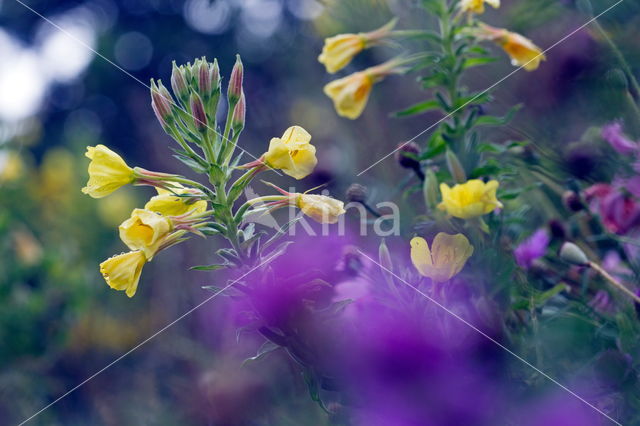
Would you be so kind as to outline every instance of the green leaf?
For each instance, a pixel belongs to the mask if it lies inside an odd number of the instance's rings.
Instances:
[[[470,178],[475,179],[481,177],[497,175],[503,169],[499,165],[494,162],[488,162],[481,166],[474,169],[470,174]]]
[[[411,106],[403,110],[394,113],[393,116],[398,117],[407,117],[416,115],[430,111],[435,110],[440,108],[440,103],[436,100],[430,100],[421,102]]]
[[[477,57],[473,58],[468,58],[464,61],[463,68],[464,69],[466,69],[491,63],[496,61],[497,59],[493,57]]]
[[[211,265],[207,265],[193,266],[189,268],[190,270],[203,271],[211,271],[216,270],[223,269],[229,266],[229,264],[213,264]]]
[[[453,109],[459,109],[471,105],[477,105],[485,103],[490,101],[491,99],[489,92],[486,91],[482,92],[478,92],[458,99]]]
[[[535,303],[537,307],[541,307],[543,305],[549,300],[555,296],[563,291],[567,290],[569,287],[564,283],[560,283],[552,288],[540,294],[535,297]]]
[[[420,156],[420,160],[425,160],[433,158],[445,152],[447,145],[441,135],[437,131],[429,140],[426,152]]]
[[[446,74],[440,72],[436,72],[429,76],[422,77],[420,80],[422,84],[423,89],[428,89],[443,86],[447,84],[448,78]]]
[[[476,150],[479,153],[491,153],[500,154],[505,152],[506,150],[504,146],[497,144],[489,143],[485,143],[479,145]]]
[[[516,113],[522,106],[520,105],[516,105],[509,110],[505,116],[501,117],[494,116],[488,115],[479,116],[473,125],[480,126],[502,126],[508,124],[512,120]]]
[[[206,164],[202,164],[198,161],[188,156],[181,153],[178,153],[172,156],[177,159],[189,167],[197,173],[203,174],[207,173],[208,168]]]

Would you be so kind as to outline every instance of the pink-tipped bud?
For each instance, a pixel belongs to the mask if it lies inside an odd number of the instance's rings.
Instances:
[[[210,85],[213,91],[215,92],[220,89],[221,80],[220,75],[220,71],[217,59],[216,60],[215,58],[213,63],[210,67],[209,75],[210,81]]]
[[[171,84],[174,94],[186,103],[189,95],[185,73],[183,67],[178,67],[175,61],[173,61],[172,67]]]
[[[208,99],[211,95],[212,89],[210,78],[210,74],[209,65],[207,61],[203,58],[199,63],[197,67],[197,77],[198,87],[200,94],[204,99]]]
[[[202,101],[200,97],[197,93],[192,93],[190,97],[190,107],[192,115],[194,120],[194,124],[197,130],[202,131],[206,130],[207,126],[207,119]]]
[[[232,71],[229,83],[228,90],[228,98],[229,104],[234,105],[239,101],[242,94],[243,76],[243,65],[239,55],[237,55],[235,64]]]
[[[234,109],[232,120],[232,128],[235,134],[241,131],[244,127],[245,123],[246,109],[246,104],[245,97],[244,93],[242,93],[239,100]]]
[[[151,83],[151,89],[152,107],[156,116],[164,128],[172,117],[172,110],[171,106],[173,101],[169,93],[159,80],[160,88],[156,85],[156,83],[152,78]]]

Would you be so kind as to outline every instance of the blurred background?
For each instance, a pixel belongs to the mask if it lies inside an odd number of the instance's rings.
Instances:
[[[198,57],[217,58],[226,77],[238,52],[244,61],[248,124],[239,145],[258,157],[271,139],[295,123],[311,132],[319,157],[319,169],[296,190],[305,190],[330,181],[330,192],[339,199],[353,181],[369,185],[374,201],[392,199],[406,173],[391,157],[360,177],[355,175],[439,118],[428,114],[408,119],[391,119],[389,114],[423,99],[412,78],[392,78],[376,87],[366,112],[355,123],[338,117],[321,87],[332,78],[317,61],[324,37],[339,33],[372,30],[398,15],[400,28],[424,27],[427,17],[416,13],[411,0],[90,0],[84,1],[0,0],[0,424],[21,422],[210,295],[200,286],[215,283],[216,274],[187,271],[189,266],[206,263],[212,247],[196,240],[159,255],[160,261],[145,270],[137,296],[131,300],[107,288],[98,271],[98,263],[124,248],[117,235],[117,225],[153,193],[150,189],[124,188],[106,199],[94,200],[79,193],[87,178],[85,146],[103,143],[124,156],[130,165],[193,176],[171,157],[170,141],[154,118],[146,85],[150,78],[161,78],[168,87],[172,61],[183,63]],[[294,375],[286,357],[277,355],[255,364],[241,365],[243,358],[255,352],[256,342],[251,335],[238,337],[224,297],[216,298],[38,416],[34,424],[327,424],[326,416],[308,396],[305,384]],[[616,77],[613,53],[600,35],[589,26],[549,52],[547,61],[535,75],[518,72],[498,86],[490,112],[499,116],[515,104],[523,104],[523,110],[508,128],[490,136],[495,140],[530,139],[554,152],[560,170],[571,174],[575,148],[590,128],[627,114]],[[498,11],[487,11],[485,21],[521,32],[546,49],[589,19],[568,0],[512,0]],[[640,64],[640,3],[626,1],[600,20],[631,64]],[[466,84],[479,89],[486,88],[513,70],[506,60],[476,70]],[[351,72],[380,62],[393,54],[391,48],[367,51],[350,65]],[[596,13],[611,5],[611,1],[593,1]],[[267,179],[288,186],[275,175]],[[418,140],[423,145],[428,132]]]

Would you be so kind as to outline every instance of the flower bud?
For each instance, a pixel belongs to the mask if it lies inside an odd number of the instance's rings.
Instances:
[[[562,200],[564,205],[569,211],[576,212],[580,211],[585,208],[580,197],[576,192],[572,191],[566,191],[562,196]]]
[[[245,125],[246,105],[245,96],[243,92],[240,98],[234,109],[232,120],[232,129],[235,135],[243,130]]]
[[[584,252],[576,244],[569,242],[565,242],[560,249],[560,253],[559,254],[561,259],[571,264],[579,266],[589,266],[590,263]]]
[[[368,190],[365,186],[355,183],[351,184],[346,191],[346,198],[348,202],[365,203],[368,197]]]
[[[447,165],[451,175],[457,183],[463,183],[467,181],[466,174],[462,165],[455,153],[452,151],[447,149],[445,156]]]
[[[171,109],[172,100],[171,96],[166,89],[162,92],[161,88],[164,88],[159,80],[160,89],[152,78],[151,83],[151,88],[152,108],[158,120],[164,128],[165,128],[172,118],[172,107]]]
[[[206,100],[211,96],[212,92],[212,87],[210,78],[210,74],[209,65],[204,57],[199,63],[197,67],[197,76],[198,88],[201,96]]]
[[[207,126],[207,119],[202,101],[198,94],[194,92],[190,97],[190,107],[196,130],[202,131],[206,130]]]
[[[423,193],[426,205],[431,209],[435,209],[438,203],[439,191],[439,185],[437,177],[432,169],[427,169],[425,179],[423,185]]]
[[[210,84],[213,92],[219,90],[221,81],[220,75],[220,71],[217,59],[216,60],[215,58],[213,63],[210,67],[209,74]]]
[[[175,61],[173,61],[172,67],[171,84],[174,94],[179,98],[185,103],[188,101],[189,95],[185,73],[183,67],[178,67]]]
[[[230,105],[235,105],[239,101],[242,94],[243,76],[243,65],[239,54],[236,57],[236,62],[233,68],[230,79],[228,89],[228,100]]]
[[[390,252],[388,248],[384,239],[383,238],[379,246],[379,262],[384,272],[393,270],[392,260],[391,257]]]
[[[548,227],[551,234],[554,240],[559,240],[561,241],[565,239],[567,233],[564,224],[560,220],[555,219],[548,221]]]
[[[420,147],[414,142],[412,141],[407,143],[401,143],[398,147],[398,149],[395,154],[396,160],[401,167],[414,170],[417,168],[420,169],[420,162],[416,159],[420,154]]]

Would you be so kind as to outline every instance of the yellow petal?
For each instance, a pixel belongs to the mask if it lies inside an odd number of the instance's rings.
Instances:
[[[136,293],[142,269],[147,260],[142,252],[138,251],[133,251],[111,257],[100,264],[100,271],[108,285],[115,290],[125,290],[128,297],[133,297]]]
[[[410,241],[411,249],[411,259],[414,266],[422,276],[428,276],[428,269],[432,267],[433,263],[430,249],[428,244],[424,238],[419,237],[415,237]]]

